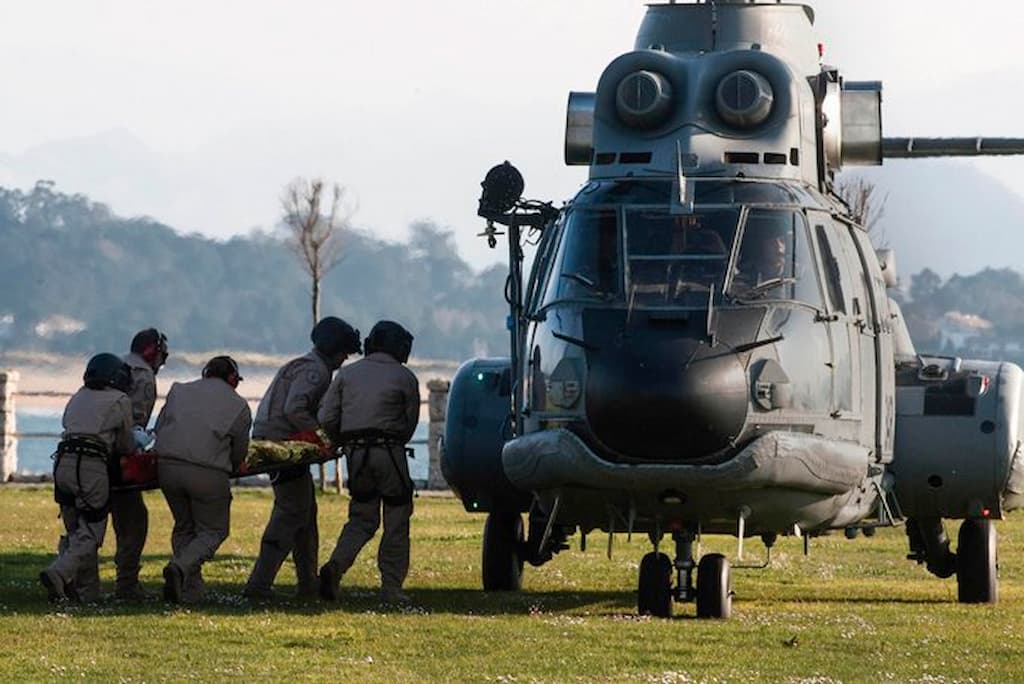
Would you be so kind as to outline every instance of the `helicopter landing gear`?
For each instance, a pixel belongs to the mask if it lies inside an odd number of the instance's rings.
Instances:
[[[666,618],[671,617],[672,611],[672,575],[673,565],[666,554],[655,552],[650,552],[644,556],[640,566],[638,588],[638,614],[643,615]]]
[[[983,519],[965,519],[961,525],[958,536],[957,567],[958,601],[962,603],[996,603],[998,592],[997,567],[997,539],[996,532],[991,520]]]
[[[483,587],[485,591],[519,591],[522,587],[524,532],[521,514],[495,511],[488,514],[484,527],[482,561],[482,573]]]
[[[680,602],[696,602],[697,617],[703,619],[726,619],[730,617],[733,594],[729,561],[722,554],[708,554],[701,559],[699,566],[695,563],[693,549],[696,533],[693,529],[673,533],[676,550],[675,562],[670,563],[667,555],[654,551],[644,556],[640,568],[638,592],[638,612],[642,615],[651,615],[657,617],[671,617],[672,600]],[[677,574],[676,587],[672,587],[672,572],[674,568]],[[657,543],[657,538],[652,536],[652,541]],[[696,569],[696,583],[693,577]]]
[[[908,518],[906,525],[906,531],[911,551],[907,558],[915,561],[919,564],[925,564],[928,571],[940,578],[948,578],[957,572],[957,556],[951,552],[949,540],[945,532],[942,520],[937,518]]]
[[[707,619],[728,619],[731,614],[732,597],[731,574],[730,562],[723,554],[708,554],[701,559],[698,568],[696,600],[697,608],[697,617]]]

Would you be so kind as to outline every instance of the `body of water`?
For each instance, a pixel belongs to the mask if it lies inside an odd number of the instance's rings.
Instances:
[[[19,438],[17,447],[18,463],[18,474],[36,474],[52,472],[52,463],[51,456],[56,449],[58,438]],[[16,416],[18,433],[48,433],[55,434],[61,432],[61,413],[52,411],[18,410]],[[409,461],[410,475],[415,480],[426,480],[428,475],[429,461],[428,451],[425,444],[417,444],[412,446],[415,452],[415,458]],[[428,431],[428,424],[422,421],[418,426],[413,440],[426,440]],[[329,477],[333,477],[333,464],[328,464]]]

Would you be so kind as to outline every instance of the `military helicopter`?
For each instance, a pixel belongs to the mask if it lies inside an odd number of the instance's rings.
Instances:
[[[694,602],[700,618],[728,618],[732,609],[732,563],[724,554],[697,555],[701,534],[735,535],[740,559],[746,537],[760,537],[769,552],[779,535],[818,536],[834,530],[871,535],[877,527],[905,525],[911,558],[939,577],[956,577],[960,602],[989,603],[997,601],[996,535],[992,522],[1023,503],[1024,372],[1014,364],[919,355],[888,289],[897,283],[893,252],[875,249],[833,186],[843,166],[881,164],[884,158],[1024,154],[1024,140],[883,138],[880,82],[851,82],[822,60],[811,7],[799,3],[716,1],[649,5],[633,50],[609,63],[594,91],[569,94],[564,161],[589,167],[589,180],[564,207],[522,199],[523,177],[507,162],[488,172],[478,210],[492,248],[503,233],[509,240],[509,358],[469,360],[454,376],[441,467],[467,510],[487,513],[481,560],[485,590],[520,590],[524,563],[545,564],[578,532],[584,547],[589,532],[620,533],[648,535],[653,548],[640,562],[637,606],[640,613],[670,617],[674,602]],[[962,519],[955,553],[943,528],[946,519]],[[536,246],[525,278],[527,245]],[[661,550],[670,538],[673,557]]]

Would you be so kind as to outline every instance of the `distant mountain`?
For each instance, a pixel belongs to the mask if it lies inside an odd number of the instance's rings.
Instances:
[[[896,252],[898,271],[907,283],[910,275],[929,268],[944,277],[974,273],[986,268],[1013,268],[1024,271],[1024,199],[995,178],[979,170],[969,162],[957,160],[887,161],[882,168],[854,172],[876,183],[882,196],[887,196],[882,224],[883,238]]]
[[[0,155],[0,186],[30,188],[39,179],[54,180],[61,188],[73,188],[89,195],[93,200],[116,206],[120,214],[126,216],[159,216],[160,208],[173,206],[180,183],[175,182],[176,171],[157,153],[126,129],[117,128],[82,137],[53,141],[31,147],[17,155]]]

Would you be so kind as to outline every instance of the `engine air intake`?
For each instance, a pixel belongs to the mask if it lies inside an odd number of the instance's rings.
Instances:
[[[774,93],[770,84],[764,76],[749,70],[738,70],[724,77],[717,88],[716,97],[716,104],[719,115],[729,124],[741,128],[751,128],[764,122],[770,114],[774,100]]]
[[[623,123],[634,128],[647,129],[655,128],[664,122],[671,113],[673,108],[672,98],[673,94],[671,84],[662,74],[645,70],[641,70],[628,75],[620,82],[616,92],[616,107],[619,117]]]

